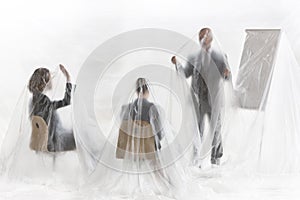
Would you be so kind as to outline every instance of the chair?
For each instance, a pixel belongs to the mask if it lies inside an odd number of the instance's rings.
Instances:
[[[123,120],[119,130],[118,143],[117,141],[116,157],[119,159],[132,158],[135,160],[139,158],[142,159],[155,159],[155,154],[156,150],[155,143],[155,137],[153,133],[152,127],[150,123],[146,121],[136,120],[135,121],[131,120]]]
[[[48,126],[42,117],[38,116],[32,116],[31,118],[32,126],[32,130],[30,142],[30,149],[37,151],[46,152],[48,152],[47,146],[48,144]]]

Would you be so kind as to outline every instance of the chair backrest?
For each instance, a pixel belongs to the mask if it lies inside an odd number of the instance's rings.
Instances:
[[[38,116],[32,116],[31,118],[32,126],[32,130],[30,142],[30,148],[33,150],[37,151],[48,152],[47,146],[48,144],[48,126],[42,117]]]
[[[154,154],[156,150],[155,145],[155,138],[153,132],[152,127],[150,123],[146,121],[136,120],[135,121],[131,120],[123,120],[119,130],[119,134],[116,153],[116,157],[122,159],[124,159],[125,155],[126,152],[128,156],[135,157],[137,157],[149,159],[153,159],[155,158]]]

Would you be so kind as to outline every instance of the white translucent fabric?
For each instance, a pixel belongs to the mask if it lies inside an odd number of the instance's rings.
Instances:
[[[184,168],[192,163],[192,143],[199,136],[196,117],[190,90],[185,78],[177,74],[169,59],[171,54],[161,51],[144,50],[128,54],[112,64],[99,78],[94,97],[94,111],[89,112],[90,105],[85,104],[79,85],[75,92],[74,104],[75,110],[81,120],[77,122],[75,117],[76,137],[78,142],[82,144],[83,152],[80,156],[84,163],[83,168],[87,173],[85,188],[88,192],[90,198],[111,197],[120,197],[136,198],[143,195],[156,197],[154,195],[177,198],[187,195],[188,178]],[[141,77],[148,81],[149,95],[147,100],[136,93],[136,80]],[[95,60],[88,62],[90,68],[99,67],[101,63],[101,56],[94,56]],[[151,64],[161,60],[166,61],[166,66]],[[146,125],[141,127],[140,123],[146,121]],[[94,113],[97,121],[92,118]],[[144,113],[144,108],[149,111]],[[138,65],[140,61],[144,65]],[[125,141],[125,145],[119,144]],[[136,113],[133,118],[132,113]],[[155,136],[153,141],[151,136]]]
[[[186,199],[206,197],[213,198],[215,194],[210,189],[216,189],[220,185],[232,184],[242,191],[241,187],[248,184],[252,186],[253,181],[268,180],[265,175],[294,174],[299,172],[300,165],[299,132],[300,95],[298,91],[300,87],[300,70],[285,34],[278,30],[248,30],[236,84],[233,90],[230,75],[225,80],[220,70],[219,65],[216,61],[223,60],[228,69],[227,56],[221,49],[215,36],[210,51],[203,51],[201,44],[195,49],[195,44],[186,43],[176,52],[152,51],[148,49],[129,53],[113,62],[104,74],[100,77],[95,91],[91,88],[82,88],[78,85],[79,92],[75,90],[72,105],[57,110],[63,129],[74,129],[76,144],[76,151],[41,152],[29,149],[32,129],[30,114],[31,94],[26,86],[20,98],[1,148],[1,174],[9,178],[44,183],[57,183],[61,182],[78,183],[79,172],[84,172],[85,177],[81,192],[83,196],[92,199],[109,198],[135,198],[150,197]],[[189,83],[184,70],[189,64],[194,66],[192,74],[198,72],[203,78],[207,86],[209,97],[207,103],[210,107],[210,117],[206,111],[204,117],[199,110],[201,96],[194,89],[193,83]],[[52,101],[64,97],[65,81],[60,71],[56,70],[52,75],[52,88],[45,93]],[[222,143],[224,154],[221,158],[221,166],[211,169],[211,153],[214,147]],[[148,98],[136,93],[135,81],[142,76],[148,83],[149,94]],[[93,56],[91,62],[85,63],[94,69],[104,64],[102,56]],[[94,93],[94,106],[86,104],[83,92]],[[178,58],[177,70],[170,62],[170,58],[174,53]],[[220,131],[219,137],[214,140],[216,130]],[[187,56],[180,54],[183,52],[190,52]],[[205,123],[199,123],[201,116]],[[191,176],[199,180],[191,180]],[[145,107],[147,112],[143,114]]]
[[[74,146],[74,138],[72,138],[72,123],[71,106],[66,106],[52,111],[50,102],[58,101],[64,99],[66,89],[66,81],[60,70],[56,69],[51,75],[51,78],[43,93],[38,94],[44,98],[33,101],[33,94],[29,91],[27,83],[24,89],[16,107],[8,129],[4,138],[1,148],[0,162],[1,166],[1,175],[11,180],[18,180],[37,183],[48,184],[60,183],[77,184],[78,178],[79,163]],[[50,129],[48,129],[51,123],[55,131],[55,137],[56,149],[49,149],[49,137],[41,138],[40,133],[49,135]],[[33,110],[39,104],[43,104],[38,111],[40,116],[47,116],[51,120],[47,122],[40,117],[33,114]],[[70,151],[62,151],[61,148],[69,138],[72,146]],[[39,129],[44,129],[35,136],[33,128]],[[44,110],[45,106],[49,106],[50,110]],[[38,117],[38,121],[33,121],[33,117]],[[55,119],[52,116],[55,111]],[[50,122],[53,118],[56,121]],[[41,145],[37,143],[42,142],[44,143]],[[67,140],[65,136],[69,137]]]
[[[187,43],[183,48],[179,50],[178,54],[182,51],[187,51],[191,53],[185,58],[177,59],[176,66],[182,77],[191,78],[191,93],[194,98],[194,108],[198,118],[198,127],[200,134],[200,138],[201,142],[197,141],[194,142],[194,146],[196,150],[194,159],[194,163],[199,166],[210,164],[202,161],[212,158],[211,160],[214,165],[214,159],[221,159],[223,152],[222,142],[223,132],[223,127],[225,123],[226,95],[227,95],[229,109],[231,108],[232,90],[230,67],[228,63],[227,56],[221,49],[216,37],[210,32],[211,36],[213,39],[210,48],[206,48],[202,40],[196,50],[193,44]],[[193,40],[198,40],[198,34],[197,37],[193,38]],[[225,94],[226,87],[229,91]],[[227,74],[224,72],[228,70]]]
[[[210,98],[212,110],[212,114],[211,118],[206,118],[204,126],[204,131],[200,148],[200,159],[204,168],[206,164],[202,162],[209,156],[212,147],[213,133],[220,125],[221,129],[221,136],[220,140],[223,144],[224,155],[221,159],[222,166],[231,173],[236,169],[246,172],[258,172],[264,174],[294,173],[299,171],[299,94],[297,91],[300,86],[299,79],[299,66],[290,47],[289,41],[281,30],[247,30],[247,35],[236,84],[232,86],[231,79],[217,82],[218,78],[214,78],[207,72],[200,70],[200,74],[207,78],[205,81],[210,94]],[[201,66],[201,61],[196,60],[205,56],[201,56],[201,49],[190,56],[187,61],[179,60],[179,70],[186,74],[185,68],[189,66],[189,62],[194,66]],[[214,49],[222,55],[226,55],[221,51],[217,41],[213,40],[211,49]],[[218,70],[210,71],[217,76]],[[219,113],[222,116],[220,122],[218,119]],[[196,93],[196,106],[198,102]],[[203,128],[200,123],[199,129]],[[184,48],[189,48],[187,44]],[[198,117],[202,115],[198,112]],[[223,171],[225,175],[227,171]],[[206,56],[209,57],[209,52]]]
[[[298,91],[300,86],[299,78],[300,74],[300,68],[295,58],[285,34],[279,30],[247,30],[247,35],[236,85],[237,103],[236,107],[227,112],[227,123],[225,133],[225,151],[227,155],[232,162],[232,167],[244,170],[276,175],[277,174],[299,172],[299,161],[300,157],[299,146],[299,126],[300,120],[299,115],[300,111],[299,102],[300,96]]]

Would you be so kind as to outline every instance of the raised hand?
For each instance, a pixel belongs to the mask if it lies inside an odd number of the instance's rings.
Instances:
[[[177,63],[176,56],[174,56],[171,58],[171,62],[176,65]]]
[[[61,64],[59,65],[60,69],[66,78],[68,83],[70,80],[70,75],[68,71],[67,72],[66,68]]]

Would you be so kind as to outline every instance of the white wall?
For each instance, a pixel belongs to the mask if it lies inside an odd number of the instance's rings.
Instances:
[[[224,50],[228,55],[234,75],[239,64],[245,33],[244,28],[277,28],[284,27],[289,38],[292,42],[293,48],[299,61],[300,59],[300,19],[298,14],[300,10],[297,5],[297,1],[263,0],[231,0],[223,1],[212,0],[208,1],[198,0],[187,0],[183,1],[173,0],[109,0],[105,1],[69,0],[53,0],[49,1],[39,0],[13,1],[0,1],[0,66],[1,70],[0,77],[0,137],[4,134],[6,130],[15,105],[20,94],[33,70],[38,66],[45,66],[53,68],[60,63],[65,64],[75,79],[81,65],[92,50],[108,38],[125,31],[147,27],[164,28],[177,31],[191,37],[203,26],[208,26],[214,29],[216,35]]]

